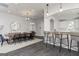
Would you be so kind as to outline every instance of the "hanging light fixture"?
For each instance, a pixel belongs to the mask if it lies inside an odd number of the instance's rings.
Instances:
[[[30,20],[29,16],[29,12],[26,12],[26,16],[28,16],[24,19],[28,21]]]
[[[28,17],[26,17],[25,20],[29,21],[30,18]]]
[[[59,11],[62,12],[63,11],[62,4],[63,3],[60,3],[60,7]]]
[[[48,17],[48,8],[49,4],[46,4],[47,9],[46,14]]]

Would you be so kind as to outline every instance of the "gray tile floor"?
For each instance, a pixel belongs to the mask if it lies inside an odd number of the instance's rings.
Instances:
[[[78,52],[72,51],[70,52],[66,49],[62,48],[61,52],[59,52],[59,47],[53,47],[52,45],[48,45],[47,49],[46,46],[41,42],[37,42],[39,43],[36,43],[32,45],[19,49],[5,54],[0,54],[2,56],[78,56],[79,54]]]

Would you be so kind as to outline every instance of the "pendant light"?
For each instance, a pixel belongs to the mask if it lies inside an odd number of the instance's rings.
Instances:
[[[49,4],[46,4],[47,9],[46,14],[48,17],[48,8]]]
[[[63,3],[60,3],[60,7],[59,11],[62,12],[63,11],[62,4]]]
[[[28,21],[30,20],[29,16],[29,12],[26,12],[26,16],[28,16],[24,19]]]

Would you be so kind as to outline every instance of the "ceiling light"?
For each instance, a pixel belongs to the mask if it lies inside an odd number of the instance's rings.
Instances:
[[[26,18],[29,20],[31,18]]]
[[[59,11],[62,12],[63,11],[62,4],[63,3],[60,3],[60,7]]]
[[[73,20],[71,23],[72,24],[74,24]]]
[[[48,13],[45,14],[48,16]]]
[[[26,18],[24,19],[28,21],[31,19],[28,17]]]
[[[61,12],[64,10],[62,9],[58,10]]]
[[[25,20],[29,21],[30,20],[29,15],[30,17],[31,13],[30,11],[26,11],[25,15],[26,13],[25,17],[26,16]]]
[[[48,6],[50,5],[46,4],[47,9],[46,14],[48,17]]]

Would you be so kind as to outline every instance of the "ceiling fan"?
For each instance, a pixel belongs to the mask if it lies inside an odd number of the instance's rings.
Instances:
[[[4,3],[0,3],[0,6],[2,6],[6,8],[8,8],[8,5]]]

